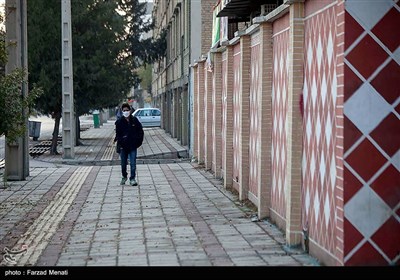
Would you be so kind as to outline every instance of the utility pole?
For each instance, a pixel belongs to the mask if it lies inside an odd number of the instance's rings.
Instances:
[[[8,61],[5,68],[5,73],[8,74],[17,69],[24,69],[28,70],[27,51],[27,6],[26,0],[6,0],[5,12],[6,32],[6,42],[8,54]],[[18,181],[25,180],[28,175],[29,177],[29,142],[28,129],[26,129],[25,134],[12,143],[6,140],[5,151],[5,172],[7,180]],[[22,82],[21,94],[24,98],[28,93],[27,84]],[[21,113],[25,119],[26,127],[28,127],[28,112],[26,108],[22,108]]]
[[[72,44],[71,11],[71,0],[61,0],[62,18],[61,26],[62,30],[62,127],[63,131],[62,135],[63,155],[63,159],[74,159],[75,153],[75,125],[74,99],[73,92],[73,75],[72,52]]]

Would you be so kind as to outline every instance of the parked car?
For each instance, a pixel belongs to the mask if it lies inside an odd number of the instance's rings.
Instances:
[[[141,122],[143,127],[160,127],[161,125],[161,113],[160,109],[156,108],[139,108],[134,111],[133,116],[137,117],[140,122]]]

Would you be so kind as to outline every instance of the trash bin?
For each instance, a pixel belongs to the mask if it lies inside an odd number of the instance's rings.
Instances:
[[[34,141],[37,141],[40,136],[41,122],[35,121],[29,121],[28,125],[29,127],[29,137],[32,137]]]
[[[98,128],[100,127],[100,123],[99,112],[98,110],[94,110],[92,114],[93,115],[94,127],[94,128]]]

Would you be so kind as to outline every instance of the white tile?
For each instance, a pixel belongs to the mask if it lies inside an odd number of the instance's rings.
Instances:
[[[330,171],[330,176],[331,184],[332,192],[335,187],[336,179],[336,167],[335,158],[335,154],[333,153],[331,160]]]
[[[333,43],[331,30],[329,31],[328,40],[327,48],[328,64],[330,68],[332,62],[334,49]]]
[[[318,38],[317,53],[317,61],[318,67],[317,71],[321,71],[321,67],[323,51],[322,47],[321,38],[319,34]]]
[[[376,0],[372,1],[348,0],[345,3],[346,9],[365,29],[370,30],[376,25],[379,21],[390,9],[394,3],[392,0]]]
[[[303,90],[303,108],[304,110],[303,110],[305,113],[305,108],[307,107],[308,89],[308,87],[307,78],[304,79]]]
[[[331,116],[329,110],[326,118],[325,127],[325,140],[327,144],[327,148],[329,149],[330,143],[331,142],[332,130]]]
[[[400,172],[400,151],[399,149],[395,155],[394,153],[394,155],[391,159],[391,163],[395,166],[398,171]]]
[[[306,211],[306,215],[308,216],[308,212],[310,207],[310,193],[309,188],[307,188],[305,200]]]
[[[275,174],[276,174],[274,171],[272,181],[272,192],[275,193],[276,191],[276,178]]]
[[[397,50],[394,51],[393,56],[394,60],[400,65],[400,47],[398,47]]]
[[[306,174],[307,168],[307,162],[306,155],[306,151],[303,146],[302,161],[302,175],[304,179]]]
[[[391,215],[391,209],[369,186],[365,186],[357,192],[348,202],[345,206],[345,216],[364,236],[368,238],[372,236],[387,220]]]
[[[367,135],[376,128],[376,127],[391,111],[391,106],[387,103],[385,99],[381,97],[369,83],[364,83],[353,95],[345,104],[344,109],[345,114],[356,126],[362,132]]]
[[[306,128],[306,133],[308,142],[308,146],[310,144],[312,135],[311,121],[311,117],[307,117]]]
[[[281,169],[280,175],[278,177],[278,187],[277,185],[278,191],[278,197],[282,196],[281,195],[282,183],[281,176],[282,178],[282,171]]]
[[[324,214],[325,222],[325,226],[328,227],[329,220],[331,209],[329,198],[329,194],[327,191],[325,195],[324,208]]]
[[[322,72],[322,76],[321,91],[322,106],[322,110],[324,110],[326,104],[327,94],[327,87],[326,76],[325,72]]]
[[[311,175],[312,177],[315,173],[316,164],[315,161],[314,152],[312,149],[311,154],[311,158],[310,167]],[[312,184],[312,181],[311,182]]]
[[[316,131],[315,130],[316,134],[316,138],[317,146],[319,146],[322,130],[320,118],[319,113],[317,116]]]
[[[311,38],[309,40],[307,54],[307,59],[308,67],[310,70],[312,65],[313,59],[313,50]]]
[[[287,90],[286,83],[287,82],[283,81],[282,88],[282,102],[283,104],[287,103]]]
[[[319,213],[320,209],[319,196],[318,189],[316,189],[316,192],[314,198],[314,203],[313,207],[314,211],[314,221],[316,225],[318,222]]]
[[[280,84],[278,82],[277,86],[275,96],[276,94],[275,98],[276,96],[276,105],[279,110],[280,108],[281,92],[280,88]]]
[[[313,73],[311,73],[313,81],[312,82],[311,95],[312,99],[312,103],[313,107],[309,109],[314,110],[315,110],[316,104],[316,99],[318,94],[317,89],[316,81],[315,76]]]
[[[320,181],[322,187],[323,185],[323,181],[324,183],[326,169],[325,158],[325,154],[324,150],[321,150],[321,157],[320,162],[319,169]]]

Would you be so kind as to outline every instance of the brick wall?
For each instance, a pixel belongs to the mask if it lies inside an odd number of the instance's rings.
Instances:
[[[202,21],[201,44],[202,42],[201,53],[203,54],[207,54],[210,49],[212,42],[212,36],[213,20],[212,15],[213,17],[213,8],[217,1],[215,0],[201,0],[201,17]]]

